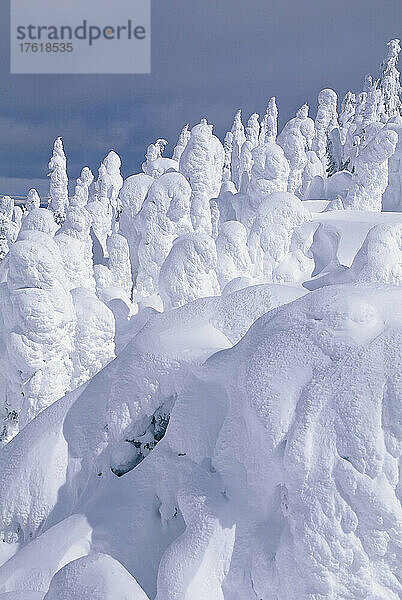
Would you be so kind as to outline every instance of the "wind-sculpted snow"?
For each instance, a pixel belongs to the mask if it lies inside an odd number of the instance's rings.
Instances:
[[[377,590],[383,597],[398,598],[394,544],[400,516],[396,493],[398,459],[397,394],[400,365],[400,316],[396,311],[401,293],[396,287],[339,287],[325,288],[262,316],[235,347],[216,354],[202,367],[186,375],[186,386],[174,384],[165,368],[163,398],[175,389],[177,396],[165,436],[139,465],[121,478],[107,473],[107,438],[118,433],[116,417],[126,412],[114,405],[106,439],[99,417],[107,398],[120,401],[136,380],[132,351],[127,348],[120,370],[96,377],[78,399],[70,398],[44,412],[5,448],[4,460],[17,454],[11,448],[22,442],[20,464],[12,463],[7,471],[16,483],[28,480],[15,475],[22,468],[30,472],[22,441],[30,439],[30,455],[35,456],[36,472],[49,464],[47,457],[37,451],[48,444],[47,422],[54,423],[68,458],[67,488],[51,512],[59,520],[72,511],[83,513],[93,529],[88,552],[105,552],[122,563],[152,598],[158,569],[158,598],[227,598],[237,600],[257,594],[262,598],[310,598],[312,593],[326,598],[369,597]],[[170,321],[162,315],[137,340],[132,348],[161,347],[154,332],[164,339],[158,320]],[[178,330],[188,320],[191,336],[197,336],[197,328],[191,328],[200,300],[171,322],[171,350]],[[25,536],[30,531],[22,514],[14,511],[23,503],[18,495],[16,504],[7,503],[8,523],[18,523]],[[46,480],[54,475],[43,471],[42,479],[35,475],[36,495],[24,494],[24,507],[50,488]],[[131,513],[129,534],[121,529],[122,507]],[[84,472],[71,469],[78,457],[89,457],[91,447],[93,459],[79,462]],[[65,574],[55,577],[50,589],[60,580],[69,583]],[[153,475],[164,471],[168,479],[159,482]],[[144,414],[161,401],[156,396]],[[37,509],[46,514],[42,499]],[[63,434],[56,419],[64,420]],[[159,538],[159,549],[149,544]],[[6,484],[7,495],[16,495]],[[141,520],[137,516],[141,497]],[[43,557],[43,570],[49,561]]]
[[[81,600],[86,597],[92,600],[148,600],[146,595],[131,575],[119,563],[109,556],[104,554],[94,554],[69,563],[53,577],[48,593],[44,596],[44,600]]]
[[[158,598],[170,598],[197,597],[196,589],[208,590],[208,597],[238,599],[250,597],[269,598],[311,598],[313,593],[324,598],[369,597],[377,590],[382,597],[397,598],[400,588],[397,580],[396,543],[401,512],[396,493],[398,450],[394,443],[397,431],[386,415],[393,414],[398,404],[397,388],[400,334],[396,312],[399,290],[340,288],[319,291],[261,318],[235,348],[210,359],[205,368],[211,375],[196,377],[183,399],[176,402],[165,444],[194,464],[188,490],[181,491],[178,499],[186,524],[186,532],[167,550],[161,562],[158,579]],[[184,433],[190,414],[198,415],[191,441]]]
[[[53,237],[55,233],[58,228],[50,211],[46,209],[42,208],[32,208],[23,218],[21,228],[21,233],[27,231],[39,231]]]
[[[89,167],[83,167],[69,198],[67,164],[61,137],[55,141],[50,166],[50,205],[32,188],[21,206],[9,196],[0,197],[0,600],[118,600],[397,600],[401,595],[401,325],[402,239],[400,209],[401,175],[401,90],[397,65],[399,40],[391,40],[378,80],[367,75],[361,93],[347,93],[338,111],[336,92],[322,89],[314,121],[306,104],[278,132],[278,108],[272,96],[261,119],[256,112],[243,121],[239,109],[222,145],[207,120],[182,128],[170,159],[166,154],[167,139],[148,144],[142,169],[122,181],[120,156],[112,150],[100,164],[96,181]]]

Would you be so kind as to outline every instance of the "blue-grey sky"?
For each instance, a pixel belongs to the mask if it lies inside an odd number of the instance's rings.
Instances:
[[[47,165],[53,141],[59,135],[63,136],[70,178],[76,178],[82,166],[89,165],[96,174],[99,163],[111,148],[122,157],[124,177],[139,171],[146,146],[160,136],[170,141],[165,155],[172,151],[181,128],[187,121],[192,125],[206,115],[220,137],[230,128],[235,111],[242,107],[245,119],[254,111],[264,113],[269,96],[276,95],[282,125],[306,100],[311,106],[310,114],[315,115],[317,93],[324,87],[332,87],[341,98],[348,89],[360,91],[365,73],[378,74],[378,67],[386,52],[385,42],[402,34],[402,0],[181,0],[152,0],[152,75],[9,75],[9,0],[0,0],[0,193],[23,194],[35,183],[43,194],[47,191]]]

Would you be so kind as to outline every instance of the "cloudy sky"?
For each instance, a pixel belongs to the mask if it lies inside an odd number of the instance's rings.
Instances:
[[[241,106],[246,117],[255,111],[263,114],[269,96],[276,95],[282,125],[304,101],[309,103],[314,117],[317,93],[324,87],[332,87],[341,97],[348,89],[360,90],[364,74],[371,72],[377,76],[378,65],[386,53],[385,42],[402,34],[402,0],[236,0],[152,0],[152,75],[9,75],[9,0],[0,0],[0,193],[25,194],[31,185],[36,185],[43,195],[47,190],[47,164],[54,138],[62,135],[68,160],[69,176],[76,179],[82,166],[88,165],[96,172],[100,161],[111,148],[122,157],[124,177],[139,171],[146,146],[160,136],[170,141],[166,154],[172,151],[180,128],[187,122],[193,124],[205,115],[221,137],[230,126],[235,112]]]

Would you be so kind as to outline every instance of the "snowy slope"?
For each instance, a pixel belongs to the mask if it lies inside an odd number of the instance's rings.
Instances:
[[[256,590],[261,597],[308,598],[311,592],[331,598],[341,589],[343,596],[362,597],[377,590],[385,597],[398,598],[394,541],[401,513],[395,492],[399,454],[397,442],[398,380],[400,369],[400,290],[376,285],[361,289],[345,286],[321,289],[261,317],[238,344],[211,357],[205,365],[187,374],[186,384],[179,385],[166,436],[144,460],[122,478],[114,476],[102,455],[102,442],[96,430],[105,383],[103,372],[76,398],[59,406],[63,422],[56,425],[56,403],[31,423],[5,448],[9,450],[25,434],[31,445],[20,449],[23,466],[30,454],[45,477],[35,495],[42,498],[42,507],[33,504],[25,510],[50,514],[38,538],[29,543],[0,569],[0,591],[47,590],[51,575],[66,562],[89,552],[103,552],[118,560],[153,598],[158,573],[158,598],[246,598]],[[49,460],[31,440],[36,436],[47,446],[57,427],[68,452],[68,470],[52,510],[43,495],[55,473],[44,472]],[[20,524],[27,538],[40,524],[19,514]],[[119,396],[133,392],[130,376],[119,387]],[[121,377],[121,371],[106,378],[112,388]],[[18,464],[13,466],[14,479],[21,482]],[[130,345],[115,362],[124,361]],[[77,513],[72,527],[70,513]],[[54,421],[53,430],[43,426]],[[60,523],[47,529],[54,519]],[[374,507],[379,520],[372,519]],[[44,551],[51,543],[52,553]]]

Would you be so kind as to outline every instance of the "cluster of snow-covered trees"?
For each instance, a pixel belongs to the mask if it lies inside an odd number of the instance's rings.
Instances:
[[[361,94],[347,93],[339,108],[334,90],[321,90],[315,120],[304,104],[280,131],[275,97],[270,99],[263,117],[254,112],[244,125],[240,109],[222,143],[206,120],[181,130],[171,158],[164,156],[167,140],[158,139],[147,147],[141,172],[122,179],[120,157],[112,150],[101,163],[96,176],[85,166],[74,184],[69,183],[62,139],[57,137],[49,164],[50,202],[44,207],[36,190],[31,189],[22,208],[6,195],[0,202],[0,598],[24,600],[124,600],[243,600],[254,598],[265,600],[397,600],[402,592],[399,577],[401,425],[400,415],[402,239],[402,124],[398,60],[399,40],[392,40],[378,80],[367,77]]]
[[[320,234],[332,248],[335,243],[328,230],[311,236],[311,228],[302,226],[312,219],[305,200],[328,199],[327,210],[397,211],[402,209],[402,125],[399,74],[396,66],[400,48],[398,40],[392,40],[378,80],[367,77],[361,94],[347,93],[338,111],[337,94],[328,88],[318,94],[318,109],[314,121],[309,115],[309,106],[303,105],[278,135],[278,109],[272,97],[261,120],[255,112],[244,127],[239,109],[222,145],[205,118],[190,130],[187,124],[180,133],[172,158],[163,157],[166,140],[159,139],[148,147],[141,172],[122,180],[120,157],[112,150],[100,164],[96,180],[88,166],[83,168],[71,197],[68,192],[67,162],[61,137],[56,139],[50,163],[50,201],[47,208],[41,207],[37,191],[30,189],[23,211],[8,197],[0,198],[1,322],[1,386],[3,418],[1,438],[4,443],[39,412],[67,392],[86,381],[115,356],[115,337],[129,317],[148,305],[160,310],[178,307],[200,297],[218,295],[256,283],[271,282],[301,283],[317,274],[316,250]]]

